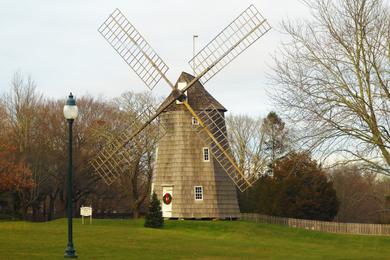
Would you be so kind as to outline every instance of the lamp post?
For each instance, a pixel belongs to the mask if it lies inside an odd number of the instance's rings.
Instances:
[[[77,258],[76,252],[73,245],[73,239],[72,216],[72,205],[73,191],[72,160],[72,128],[74,120],[78,117],[78,110],[75,99],[74,100],[73,96],[71,92],[63,109],[64,116],[68,123],[69,132],[68,145],[68,163],[67,186],[67,207],[68,229],[68,241],[64,256],[66,258]]]

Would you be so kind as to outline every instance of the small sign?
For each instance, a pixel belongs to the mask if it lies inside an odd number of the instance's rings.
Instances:
[[[80,210],[80,215],[82,216],[87,216],[85,217],[90,216],[92,215],[92,207],[81,207]]]
[[[90,219],[90,225],[92,222],[92,207],[90,206],[91,207],[86,207],[82,206],[80,209],[80,214],[82,217],[82,224],[84,224],[84,217],[88,217],[89,215]]]

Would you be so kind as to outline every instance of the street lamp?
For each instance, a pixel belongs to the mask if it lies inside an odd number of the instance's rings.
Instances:
[[[68,147],[68,164],[67,197],[67,206],[68,228],[68,243],[65,251],[64,258],[77,258],[76,252],[73,245],[72,219],[72,203],[73,191],[72,168],[72,128],[74,120],[78,117],[78,110],[75,99],[74,100],[73,96],[71,92],[63,109],[64,116],[68,123],[69,132]]]

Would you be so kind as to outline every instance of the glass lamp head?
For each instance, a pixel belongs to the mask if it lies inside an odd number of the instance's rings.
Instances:
[[[69,120],[73,120],[77,118],[78,114],[78,110],[75,99],[74,98],[72,94],[71,92],[66,102],[66,104],[63,109],[64,117]]]

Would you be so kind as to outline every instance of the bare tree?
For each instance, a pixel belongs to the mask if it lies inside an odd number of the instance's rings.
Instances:
[[[285,123],[275,112],[271,111],[262,121],[261,130],[264,135],[265,150],[270,158],[271,164],[281,157],[286,155],[291,147],[289,139],[289,133],[286,127],[285,128]]]
[[[375,173],[363,169],[359,169],[358,165],[352,166],[341,166],[334,169],[330,172],[330,177],[336,190],[337,195],[340,205],[336,220],[343,222],[368,223],[377,223],[382,221],[381,215],[386,209],[386,198],[390,191],[388,188],[389,180],[388,178],[378,178]]]
[[[238,165],[243,172],[255,173],[258,175],[267,174],[271,174],[272,163],[289,153],[293,146],[290,142],[290,135],[285,124],[279,116],[274,112],[270,112],[266,118],[254,118],[244,115],[232,115],[226,118],[226,122],[228,130],[228,136],[232,152],[237,161]]]
[[[8,137],[10,142],[17,147],[18,156],[25,160],[29,169],[31,170],[33,179],[35,184],[28,195],[24,199],[23,203],[24,214],[30,206],[33,210],[33,215],[36,216],[39,209],[39,204],[43,198],[42,195],[47,183],[49,176],[44,168],[46,162],[40,155],[47,152],[39,148],[42,140],[38,137],[40,137],[39,111],[41,111],[43,99],[41,95],[37,93],[35,82],[29,77],[25,78],[20,72],[15,73],[11,83],[11,90],[3,99],[6,108],[7,118],[10,129]]]
[[[7,134],[10,130],[10,126],[8,120],[7,111],[6,113],[6,108],[4,100],[0,98],[0,139],[4,139]]]
[[[122,187],[124,188],[123,192],[129,194],[132,202],[130,206],[133,214],[133,218],[138,218],[141,206],[146,202],[149,195],[154,166],[154,162],[157,143],[159,135],[157,125],[152,125],[144,130],[135,140],[134,150],[130,152],[134,153],[132,160],[132,166],[130,171],[121,179]],[[147,92],[141,93],[126,92],[114,102],[123,110],[128,118],[133,122],[139,120],[140,114],[145,112],[145,109],[149,109],[153,107],[157,104],[157,100]]]
[[[300,143],[305,149],[314,150],[316,155],[321,155],[323,160],[329,164],[335,163],[362,162],[367,167],[390,176],[390,120],[390,93],[389,89],[390,77],[390,15],[388,2],[377,0],[305,0],[312,13],[312,19],[295,23],[290,21],[281,25],[292,41],[285,44],[275,62],[273,79],[279,87],[275,94],[275,99],[293,124],[300,127]]]
[[[134,217],[137,218],[141,207],[148,197],[150,192],[150,188],[153,171],[155,153],[158,136],[158,125],[152,126],[147,128],[129,144],[126,145],[124,149],[128,149],[128,158],[129,163],[128,167],[120,177],[116,184],[114,185],[118,192],[127,198],[128,205]],[[140,117],[144,110],[156,104],[156,100],[149,93],[139,93],[127,92],[112,101],[112,116],[95,129],[98,136],[107,141],[114,139],[125,130],[134,127],[133,122],[139,123]]]
[[[231,149],[233,154],[237,161],[238,165],[243,172],[256,173],[259,175],[267,173],[267,168],[271,161],[271,159],[265,148],[265,132],[263,127],[262,129],[262,119],[260,118],[255,119],[245,115],[234,115],[227,117],[226,121]]]
[[[36,85],[31,77],[26,78],[19,72],[15,73],[11,83],[12,88],[10,93],[6,95],[3,100],[12,130],[13,137],[16,142],[18,142],[18,147],[21,152],[27,151],[29,146],[31,143],[31,137],[33,133],[36,120],[35,114],[35,110],[42,101],[42,96],[36,92]]]

